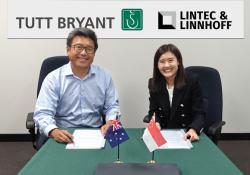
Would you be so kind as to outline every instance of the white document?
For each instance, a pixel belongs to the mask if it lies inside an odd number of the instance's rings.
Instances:
[[[166,139],[167,143],[158,148],[160,149],[189,149],[193,148],[193,147],[189,139],[185,139],[185,133],[183,129],[179,130],[162,130],[161,132],[164,138]]]
[[[95,130],[91,129],[89,130],[75,130],[73,134],[73,143],[68,143],[66,147],[66,149],[100,149],[104,147],[105,145],[105,140],[103,135],[102,135],[100,130]]]

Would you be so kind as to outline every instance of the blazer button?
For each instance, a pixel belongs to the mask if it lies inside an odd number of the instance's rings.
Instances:
[[[159,106],[158,110],[162,110],[161,106],[160,108]]]
[[[182,127],[186,127],[186,123],[185,125],[183,122]]]
[[[184,104],[180,104],[180,107],[184,107]]]
[[[181,114],[181,117],[185,117],[185,114]]]
[[[160,118],[163,118],[165,116],[161,115]]]

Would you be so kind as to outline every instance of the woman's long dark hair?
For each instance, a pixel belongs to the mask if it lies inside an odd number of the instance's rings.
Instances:
[[[167,52],[170,52],[176,56],[178,63],[179,63],[177,72],[174,83],[175,88],[179,89],[185,85],[185,82],[186,78],[183,64],[181,52],[179,50],[175,45],[171,44],[164,44],[158,48],[155,54],[154,59],[153,77],[149,85],[150,90],[155,91],[160,91],[163,84],[165,88],[166,81],[164,77],[160,72],[158,68],[158,63],[161,56],[162,55]]]

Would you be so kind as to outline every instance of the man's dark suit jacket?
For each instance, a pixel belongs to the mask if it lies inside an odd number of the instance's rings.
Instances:
[[[169,96],[168,92],[166,88],[166,82],[162,83],[160,87],[160,90],[156,91],[152,91],[152,79],[149,79],[149,89],[150,95],[149,102],[150,100],[149,115],[152,116],[156,112],[156,121],[160,123],[161,128],[183,128],[187,129],[194,128],[198,134],[202,131],[204,123],[205,111],[204,113],[203,99],[202,95],[201,88],[198,81],[193,77],[187,77],[185,86],[179,89],[174,88],[172,103],[172,107],[170,107]]]

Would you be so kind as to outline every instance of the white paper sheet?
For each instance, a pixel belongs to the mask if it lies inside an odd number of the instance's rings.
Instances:
[[[75,130],[73,134],[73,139],[74,143],[71,143],[67,144],[66,149],[100,149],[104,147],[105,145],[105,140],[103,135],[102,135],[100,130]]]
[[[193,148],[193,147],[189,139],[185,139],[185,134],[184,130],[180,129],[182,130],[162,130],[161,132],[164,138],[166,139],[167,143],[161,146],[159,149],[189,149]]]

